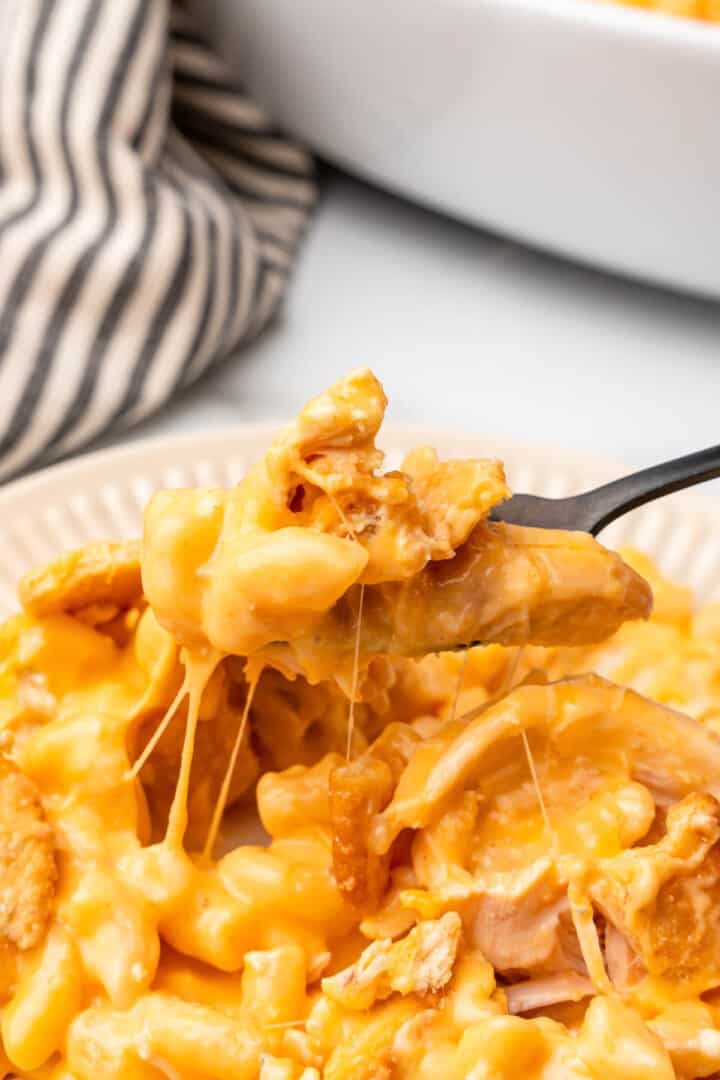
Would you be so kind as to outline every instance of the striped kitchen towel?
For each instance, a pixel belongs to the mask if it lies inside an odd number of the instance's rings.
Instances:
[[[0,0],[0,480],[79,448],[97,436],[136,423],[265,326],[280,303],[315,194],[308,153],[275,131],[264,112],[243,92],[228,68],[205,44],[186,11],[169,0]]]

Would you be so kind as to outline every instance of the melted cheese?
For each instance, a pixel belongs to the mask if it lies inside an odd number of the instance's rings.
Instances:
[[[304,672],[312,681],[333,676],[348,683],[353,668],[360,601],[363,605],[360,647],[364,658],[380,653],[415,656],[477,641],[582,643],[607,637],[624,619],[648,615],[652,598],[642,579],[589,536],[488,524],[489,509],[509,495],[501,465],[493,461],[439,461],[430,449],[409,455],[402,472],[378,473],[382,457],[374,443],[386,406],[381,386],[370,372],[360,369],[307,405],[296,422],[282,431],[265,458],[230,492],[215,489],[161,492],[150,501],[145,514],[142,574],[146,596],[161,623],[185,646],[244,656],[264,653],[265,661],[287,672]]]
[[[415,1080],[526,1077],[530,1080],[672,1080],[720,1072],[720,741],[720,621],[712,608],[692,613],[689,597],[639,560],[637,569],[656,578],[657,614],[647,623],[628,623],[606,644],[580,647],[648,609],[648,589],[627,565],[586,538],[539,535],[487,525],[487,511],[508,493],[496,462],[439,462],[431,450],[410,455],[401,473],[382,474],[374,441],[386,403],[372,375],[359,371],[310,404],[237,490],[163,493],[148,508],[142,575],[149,608],[144,607],[135,548],[104,546],[51,565],[22,586],[27,611],[1,629],[0,720],[5,748],[34,790],[54,840],[57,881],[53,911],[39,945],[25,951],[7,943],[1,1030],[4,1073],[47,1080],[207,1080],[207,1076],[273,1080]],[[225,806],[250,797],[270,838],[267,845],[241,843],[212,858]],[[414,660],[438,640],[458,643],[481,631],[507,644]],[[662,704],[582,671],[591,667],[653,694]],[[353,761],[344,761],[350,714]]]
[[[260,812],[274,839],[268,849],[240,847],[216,863],[200,864],[173,841],[143,847],[141,807],[128,772],[127,741],[142,701],[153,701],[153,690],[131,640],[120,649],[78,621],[65,621],[59,650],[53,621],[24,623],[15,646],[16,681],[38,672],[56,704],[51,722],[15,712],[20,764],[37,785],[47,814],[64,847],[56,926],[36,956],[29,956],[2,1026],[11,1069],[28,1075],[59,1050],[75,1078],[171,1075],[257,1075],[261,1059],[275,1058],[288,1076],[299,1076],[312,1060],[329,1076],[356,1077],[366,1063],[392,1059],[399,1076],[465,1075],[470,1062],[512,1077],[521,1052],[529,1075],[566,1077],[577,1060],[577,1075],[601,1077],[604,1069],[645,1068],[648,1078],[673,1068],[662,1038],[665,1011],[676,1008],[666,987],[635,992],[639,1005],[601,1011],[602,996],[577,1029],[509,1016],[468,928],[442,1010],[415,991],[374,1004],[367,1015],[331,1001],[317,989],[317,977],[352,963],[362,947],[357,928],[364,915],[345,904],[330,877],[331,826],[326,805],[330,762],[263,777],[258,794]],[[511,731],[527,730],[543,795],[557,824],[565,870],[579,876],[579,857],[610,856],[627,848],[651,823],[655,802],[642,783],[627,778],[628,748],[639,747],[669,781],[672,798],[711,781],[715,766],[702,739],[691,757],[693,728],[678,741],[673,713],[632,722],[621,710],[629,697],[614,689],[569,687],[561,714],[552,702],[558,692],[535,686],[511,694]],[[466,926],[479,933],[480,910],[469,916],[468,887],[481,873],[496,883],[491,898],[529,918],[557,909],[560,884],[557,870],[538,868],[532,881],[511,883],[527,861],[552,856],[524,753],[496,755],[497,778],[477,803],[456,757],[450,773],[459,795],[441,795],[442,812],[418,827],[401,896],[413,920],[459,909]],[[437,765],[466,731],[462,710],[482,690],[491,697],[484,654],[469,653],[455,721],[451,717],[461,657],[429,662],[412,676],[443,688],[435,690],[436,734],[408,743],[404,725],[390,725],[382,745],[400,780],[397,798],[408,807],[408,784],[428,802],[435,798]],[[694,1020],[672,1020],[672,1056],[687,1061]],[[281,1007],[291,955],[302,973],[292,1003]],[[602,730],[602,752],[584,765],[582,747],[594,728]],[[239,996],[224,973],[257,972]],[[544,733],[557,727],[563,738],[551,759]],[[614,1038],[627,1047],[622,1063],[606,1056]],[[611,712],[603,722],[591,695],[605,695]],[[486,729],[501,701],[469,724]],[[167,679],[162,651],[154,676]],[[541,897],[539,913],[526,906],[533,894]],[[525,705],[515,695],[528,693],[536,705]],[[660,751],[647,740],[658,731]],[[652,1029],[639,1018],[657,1016]],[[509,943],[519,939],[509,922]],[[702,1021],[714,1031],[711,1011]],[[419,730],[430,722],[417,713]]]
[[[176,790],[170,810],[165,842],[171,848],[182,851],[185,832],[188,822],[188,804],[190,777],[200,706],[207,685],[221,658],[216,652],[199,650],[187,650],[184,660],[186,673],[186,690],[188,701],[187,717]]]

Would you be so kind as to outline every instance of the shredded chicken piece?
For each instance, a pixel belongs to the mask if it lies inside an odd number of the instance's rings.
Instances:
[[[369,853],[385,854],[404,830],[413,829],[412,863],[424,900],[405,899],[428,918],[452,908],[461,911],[469,938],[501,974],[541,976],[574,970],[584,975],[589,971],[598,990],[615,992],[604,967],[603,944],[594,921],[600,910],[614,927],[614,910],[629,913],[625,892],[610,907],[583,877],[584,866],[638,865],[638,881],[647,881],[648,865],[657,863],[656,848],[646,839],[657,815],[651,793],[631,776],[639,764],[668,776],[677,798],[717,784],[720,745],[715,737],[695,722],[592,676],[547,686],[524,686],[466,723],[451,723],[419,747],[396,782],[391,803],[370,822]],[[677,899],[692,887],[697,915],[712,927],[710,938],[715,937],[713,892],[708,880],[715,856],[704,849],[696,857],[704,863],[700,879],[691,885],[665,882],[663,918],[678,938],[678,921],[671,925],[671,895]],[[518,736],[525,729],[538,748],[539,780],[548,797],[555,833],[549,836],[534,801]],[[686,806],[697,805],[693,819],[699,831],[705,820],[710,847],[714,836],[713,796],[695,794]],[[644,974],[642,951],[631,934],[632,955],[626,956],[627,980],[635,981]],[[609,936],[613,964],[618,971],[624,959],[612,932]],[[673,862],[685,879],[695,864]],[[678,828],[678,809],[668,817],[674,837]],[[652,948],[670,953],[670,946],[655,941]],[[677,944],[671,958],[682,960]]]
[[[18,591],[21,602],[26,610],[37,617],[61,613],[74,613],[86,608],[94,608],[96,613],[102,612],[102,622],[112,618],[112,609],[120,610],[135,606],[142,598],[139,541],[118,543],[101,542],[61,555],[44,567],[28,574],[21,580]]]
[[[568,906],[564,891],[549,860],[539,860],[517,874],[497,875],[498,880],[494,886],[481,890],[467,908],[472,914],[470,934],[473,945],[479,948],[496,970],[502,973],[552,969],[566,959],[560,956],[559,928],[561,916]]]
[[[623,993],[631,989],[646,973],[642,960],[635,951],[630,941],[610,922],[605,923],[604,946],[605,966],[611,982],[618,991]]]
[[[57,872],[53,832],[45,820],[34,785],[19,769],[6,760],[0,760],[0,939],[13,944],[22,950],[30,949],[41,941],[53,907]]]
[[[333,871],[339,890],[347,900],[366,911],[371,911],[377,906],[387,881],[389,859],[383,856],[371,855],[368,849],[368,831],[372,817],[387,804],[393,790],[393,777],[389,766],[383,761],[369,755],[365,755],[354,762],[338,766],[331,772],[329,791],[333,854]]]
[[[618,930],[626,937],[648,971],[678,981],[691,980],[700,975],[708,988],[720,983],[720,849],[720,803],[710,794],[692,793],[668,810],[665,836],[657,843],[627,850],[611,859],[599,860],[592,872],[587,893]]]
[[[648,585],[617,556],[586,534],[534,529],[481,520],[451,560],[431,561],[411,579],[374,584],[365,589],[360,648],[363,655],[388,654],[418,656],[480,642],[588,645],[608,638],[625,620],[649,617],[653,599]],[[313,639],[330,652],[349,652],[358,592],[353,586],[313,628]]]
[[[375,941],[365,949],[356,963],[333,976],[322,979],[322,989],[329,997],[350,1010],[364,1010],[395,992],[404,996],[413,993],[424,995],[440,992],[451,978],[462,935],[462,921],[456,912],[448,912],[439,919],[421,922],[395,943],[390,939]]]
[[[633,780],[643,781],[647,775],[664,777],[666,789],[676,799],[702,789],[720,794],[720,740],[699,723],[596,676],[581,676],[548,685],[520,686],[475,719],[441,739],[441,752],[424,757],[417,753],[401,778],[387,808],[375,817],[370,832],[370,847],[377,852],[386,851],[403,828],[421,828],[429,824],[472,779],[495,771],[512,749],[511,739],[517,739],[522,731],[544,733],[556,740],[569,739],[568,747],[583,747],[592,757],[592,746],[597,738],[601,745],[620,747]],[[634,801],[629,815],[633,821],[638,817]]]
[[[522,981],[508,986],[504,988],[508,1009],[511,1014],[518,1014],[566,1002],[576,1002],[595,993],[595,988],[588,978],[575,972],[561,973]]]

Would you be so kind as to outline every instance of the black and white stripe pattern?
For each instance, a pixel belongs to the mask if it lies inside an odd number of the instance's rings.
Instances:
[[[311,160],[305,151],[274,130],[264,112],[242,92],[223,62],[209,50],[184,10],[167,0],[0,0],[0,479],[75,450],[102,433],[137,422],[266,325],[281,301],[315,195]]]

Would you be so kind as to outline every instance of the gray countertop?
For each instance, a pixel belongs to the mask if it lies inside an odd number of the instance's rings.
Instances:
[[[720,305],[655,289],[573,265],[441,217],[333,172],[325,177],[321,199],[283,315],[258,343],[221,365],[159,415],[137,428],[131,437],[214,428],[242,421],[290,416],[303,402],[353,366],[370,365],[383,381],[391,401],[391,418],[514,437],[591,452],[639,465],[720,441]]]

